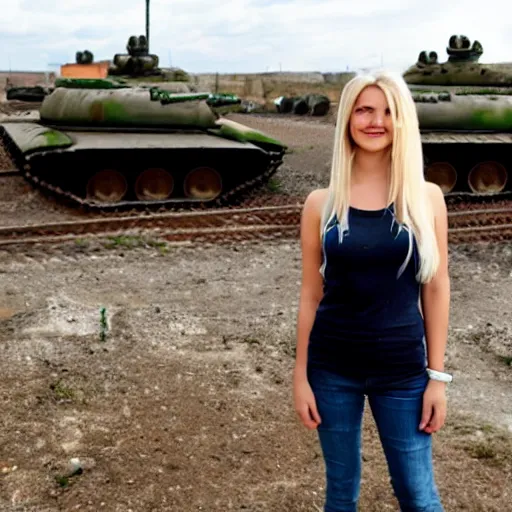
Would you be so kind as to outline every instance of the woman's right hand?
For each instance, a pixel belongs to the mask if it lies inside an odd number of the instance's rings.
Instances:
[[[294,402],[295,409],[301,421],[305,427],[312,430],[317,428],[321,421],[317,408],[315,398],[310,385],[305,375],[295,375],[293,380]]]

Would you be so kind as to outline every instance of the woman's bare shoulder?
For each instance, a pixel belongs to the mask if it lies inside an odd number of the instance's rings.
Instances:
[[[440,187],[435,184],[430,182],[426,182],[426,186],[427,194],[431,203],[435,216],[437,217],[446,215],[446,205],[444,195]]]
[[[304,206],[304,213],[311,213],[320,214],[325,203],[327,199],[328,192],[328,188],[323,188],[321,189],[317,189],[310,192],[305,201]]]
[[[305,201],[302,213],[301,222],[301,238],[304,251],[312,250],[315,254],[319,252],[320,231],[320,225],[323,206],[327,198],[328,189],[318,189],[310,192]]]

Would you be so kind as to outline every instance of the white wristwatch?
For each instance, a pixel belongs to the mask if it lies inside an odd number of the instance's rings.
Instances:
[[[448,383],[453,381],[453,379],[452,375],[447,373],[441,372],[427,368],[427,372],[430,379]]]

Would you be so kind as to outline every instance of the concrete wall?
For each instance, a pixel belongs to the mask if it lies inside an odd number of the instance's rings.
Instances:
[[[318,72],[304,73],[289,73],[233,74],[191,74],[191,80],[199,91],[209,91],[223,93],[232,93],[249,100],[264,102],[268,102],[280,96],[293,96],[311,93],[323,94],[329,97],[331,101],[338,102],[342,87],[355,75],[351,73],[331,73],[323,74]]]
[[[10,84],[14,86],[25,86],[29,87],[39,85],[46,85],[46,74],[48,77],[49,83],[53,83],[55,79],[55,73],[33,72],[7,71],[0,71],[0,90],[5,91],[7,80],[9,80]]]

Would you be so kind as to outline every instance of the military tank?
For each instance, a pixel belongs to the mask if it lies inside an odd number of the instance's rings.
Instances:
[[[156,88],[136,88],[124,86],[108,80],[86,80],[68,82],[69,87],[58,87],[44,99],[40,109],[38,122],[5,122],[0,125],[0,134],[7,148],[28,179],[60,196],[89,207],[105,209],[144,206],[190,206],[230,204],[238,194],[263,183],[281,165],[286,146],[263,133],[217,115],[207,103],[209,94],[176,94]]]
[[[484,64],[477,62],[483,53],[483,46],[476,40],[472,45],[467,36],[450,36],[447,52],[449,57],[445,63],[439,63],[437,53],[424,51],[419,54],[417,63],[406,70],[403,76],[412,92],[418,114],[425,164],[425,173],[427,180],[437,183],[447,196],[461,196],[467,199],[484,200],[497,194],[509,195],[512,190],[512,184],[509,176],[512,166],[512,64]]]

